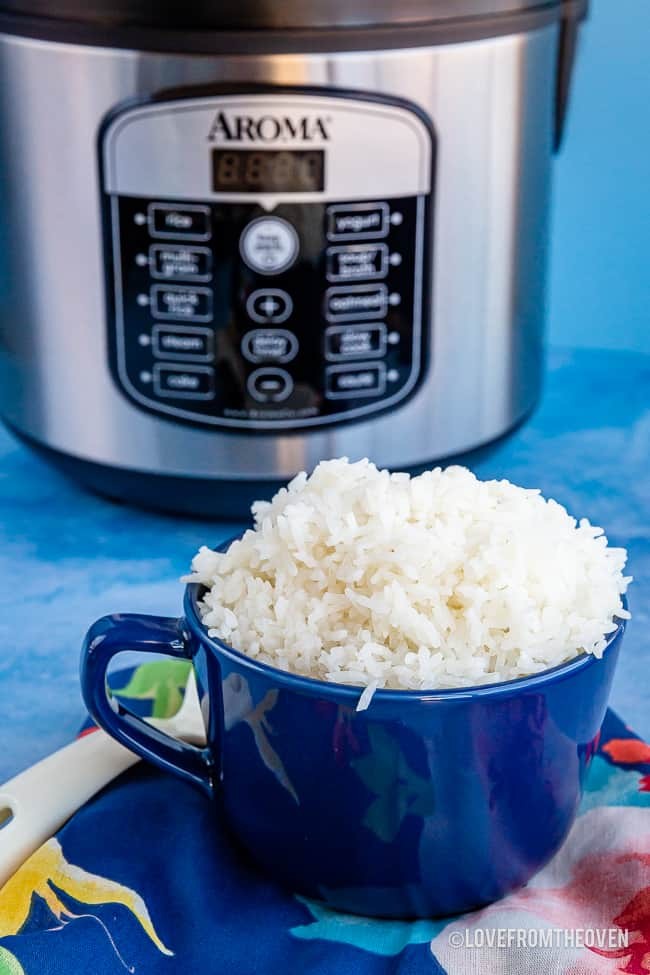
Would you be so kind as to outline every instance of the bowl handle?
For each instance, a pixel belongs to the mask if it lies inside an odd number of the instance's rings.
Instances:
[[[193,784],[212,797],[215,789],[215,769],[210,750],[185,743],[161,731],[131,712],[113,697],[109,697],[106,675],[112,657],[124,651],[163,654],[176,658],[193,660],[193,645],[184,619],[171,618],[136,614],[122,614],[102,617],[91,626],[84,639],[81,658],[81,690],[87,709],[98,725],[119,742],[143,758]]]

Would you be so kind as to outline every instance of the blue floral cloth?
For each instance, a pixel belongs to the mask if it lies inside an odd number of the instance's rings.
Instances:
[[[244,975],[306,972],[325,975],[349,973],[515,973],[565,972],[572,975],[650,972],[650,747],[635,736],[612,712],[608,713],[591,767],[580,815],[561,852],[525,889],[492,906],[460,918],[409,922],[370,919],[337,913],[282,889],[254,868],[224,827],[214,830],[213,812],[200,792],[140,763],[92,800],[19,870],[0,892],[0,975],[124,975],[125,971],[157,975],[232,972]],[[155,664],[117,677],[121,696],[142,713],[171,714],[180,703],[186,672]],[[626,946],[558,944],[546,948],[488,946],[476,931],[511,929],[604,929],[625,932]]]

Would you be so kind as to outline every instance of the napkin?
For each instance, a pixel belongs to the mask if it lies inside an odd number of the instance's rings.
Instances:
[[[650,748],[609,710],[590,767],[579,817],[559,853],[525,888],[484,909],[454,918],[408,921],[377,920],[337,912],[283,889],[257,871],[216,816],[209,802],[196,789],[141,763],[118,779],[83,808],[21,867],[0,891],[0,975],[165,975],[230,972],[245,975],[306,972],[325,975],[398,973],[402,975],[496,973],[507,975],[650,973]],[[161,660],[112,676],[114,693],[140,714],[170,715],[181,704],[187,666]],[[81,733],[94,733],[88,723]]]

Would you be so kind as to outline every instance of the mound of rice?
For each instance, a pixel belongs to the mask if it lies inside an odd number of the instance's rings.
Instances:
[[[560,504],[503,480],[482,482],[464,467],[439,468],[416,477],[379,470],[367,460],[354,463],[341,459],[321,463],[309,478],[302,472],[270,501],[253,505],[255,526],[221,554],[203,546],[192,562],[193,574],[186,579],[207,587],[199,607],[209,633],[256,659],[288,671],[329,681],[366,686],[365,704],[376,687],[404,689],[440,689],[499,682],[543,671],[584,652],[600,656],[617,618],[629,617],[620,600],[631,579],[623,576],[626,550],[609,547],[602,531],[583,518],[578,524]]]

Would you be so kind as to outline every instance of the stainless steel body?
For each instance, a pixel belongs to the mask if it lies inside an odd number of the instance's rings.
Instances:
[[[370,457],[379,464],[400,469],[467,451],[502,435],[534,406],[540,389],[550,171],[553,141],[558,24],[552,23],[533,31],[475,41],[401,50],[322,54],[223,57],[147,53],[0,36],[0,188],[3,211],[0,232],[4,233],[0,312],[4,332],[0,371],[0,411],[11,426],[34,441],[79,459],[134,471],[220,479],[286,478],[330,456]],[[430,298],[430,365],[418,390],[394,411],[354,422],[291,433],[225,432],[177,424],[139,409],[122,394],[110,375],[106,350],[106,297],[97,149],[98,131],[107,114],[126,101],[154,95],[162,90],[219,82],[347,88],[409,99],[431,117],[438,139]]]

